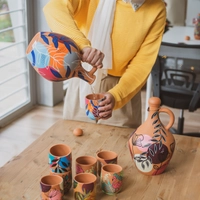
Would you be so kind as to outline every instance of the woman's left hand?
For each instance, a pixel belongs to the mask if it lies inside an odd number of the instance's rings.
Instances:
[[[103,67],[103,63],[104,55],[100,50],[90,47],[87,47],[83,48],[81,52],[82,52],[82,60],[83,62],[87,62],[88,63],[94,67],[98,68],[98,69]]]
[[[115,100],[112,94],[108,93],[104,93],[104,97],[105,96],[104,100],[99,103],[99,107],[100,106],[98,109],[99,111],[99,115],[101,119],[107,119],[111,117],[112,117],[112,112],[115,105]]]

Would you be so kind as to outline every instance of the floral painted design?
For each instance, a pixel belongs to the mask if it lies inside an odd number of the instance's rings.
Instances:
[[[52,188],[50,187],[52,186],[41,184],[40,183],[42,192],[46,193],[47,192]]]
[[[92,120],[98,119],[99,115],[98,106],[99,108],[97,100],[95,103],[97,104],[94,104],[94,101],[90,100],[86,100],[86,115]]]
[[[97,175],[97,171],[96,167],[92,166],[91,168],[85,171],[85,173],[91,173],[95,175]]]
[[[101,177],[101,187],[104,192],[108,194],[112,194],[117,193],[121,190],[122,184],[122,171],[120,174],[115,173],[115,174],[111,175],[113,174],[105,174],[105,175]]]
[[[81,188],[83,190],[79,192],[77,191],[74,192],[74,196],[75,200],[95,200],[95,194],[94,187],[95,189],[94,183],[89,183],[91,184],[83,184]],[[74,180],[73,186],[75,190],[76,186],[77,188],[78,183]]]
[[[95,175],[97,174],[97,170],[96,167],[92,166],[90,169],[86,170],[82,169],[82,167],[81,166],[77,164],[76,167],[76,172],[77,174],[82,173],[91,173]]]
[[[61,199],[62,195],[62,194],[60,190],[51,190],[49,193],[48,198],[49,196],[49,200],[56,200]]]
[[[49,154],[49,163],[51,168],[53,172],[58,173],[62,173],[66,172],[71,171],[71,154],[67,156],[63,157],[59,158],[61,157],[54,157],[53,155]]]
[[[62,191],[59,189],[51,188],[51,186],[41,185],[41,189],[43,193],[42,194],[42,200],[57,200],[62,198]]]
[[[167,164],[171,158],[174,151],[175,146],[175,142],[171,143],[170,145],[170,149],[165,145],[167,136],[168,136],[163,125],[160,121],[158,116],[159,112],[157,111],[153,113],[151,117],[152,121],[152,125],[154,128],[153,137],[151,137],[145,134],[138,134],[137,131],[133,132],[131,136],[130,137],[131,143],[129,143],[129,147],[132,158],[133,158],[138,169],[143,172],[150,172],[153,168],[156,172],[153,174],[159,174],[163,172],[167,166]],[[136,146],[142,153],[138,154],[134,154],[133,147],[132,149],[131,145]]]
[[[84,71],[81,65],[80,51],[76,43],[71,39],[63,35],[51,32],[38,32],[28,46],[26,54],[29,61],[34,68],[40,75],[48,80],[53,81],[61,81],[66,80],[72,77],[78,77],[82,79],[88,83],[88,78],[85,69]]]
[[[77,164],[76,167],[76,172],[77,174],[82,173],[84,173],[84,171],[81,166]]]
[[[65,194],[67,194],[69,191],[72,185],[72,174],[70,173],[64,177],[63,178],[64,193]]]

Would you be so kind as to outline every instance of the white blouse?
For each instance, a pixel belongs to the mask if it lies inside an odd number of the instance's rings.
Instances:
[[[126,3],[130,3],[131,4],[134,11],[136,11],[142,6],[145,1],[146,0],[122,0]]]

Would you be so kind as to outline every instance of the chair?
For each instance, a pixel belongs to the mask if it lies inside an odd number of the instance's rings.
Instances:
[[[153,96],[160,97],[162,104],[172,108],[180,109],[180,115],[178,119],[178,125],[177,129],[172,128],[171,132],[175,134],[180,134],[193,136],[200,137],[200,133],[184,133],[184,110],[188,110],[189,112],[193,112],[200,107],[200,46],[198,45],[175,44],[167,43],[162,42],[160,49],[159,54],[156,61],[151,73],[152,77],[153,87]],[[199,57],[199,60],[195,59]]]

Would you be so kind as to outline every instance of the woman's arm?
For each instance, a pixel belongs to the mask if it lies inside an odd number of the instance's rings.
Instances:
[[[79,47],[81,49],[82,49],[87,46],[90,46],[90,42],[79,28],[74,18],[76,14],[80,9],[83,10],[87,5],[87,0],[85,0],[85,4],[83,4],[83,0],[75,0],[71,1],[63,0],[50,0],[45,6],[43,9],[44,14],[47,22],[52,32],[60,33],[61,34],[69,37],[75,41]],[[83,21],[82,23],[84,23],[84,18]]]
[[[115,87],[108,91],[113,95],[113,96],[115,100],[115,104],[114,109],[117,109],[123,107],[130,99],[134,97],[134,96],[144,86],[154,64],[159,50],[162,38],[165,25],[166,17],[166,12],[165,7],[163,4],[163,9],[161,10],[153,24],[152,24],[150,29],[139,50],[135,56],[130,62],[125,72],[121,77],[119,82]],[[141,33],[136,26],[136,30],[139,34]]]
[[[102,63],[104,56],[104,54],[100,51],[98,49],[92,48],[90,42],[86,37],[79,27],[87,29],[88,25],[88,16],[92,15],[89,13],[87,13],[90,1],[88,0],[50,0],[49,2],[43,9],[47,22],[52,32],[54,32],[59,33],[68,37],[74,40],[79,47],[80,48],[82,57],[81,58],[83,62],[86,62],[95,67],[100,68],[104,65]],[[95,6],[93,6],[93,7],[95,11]],[[90,13],[94,13],[94,10],[93,12]]]

